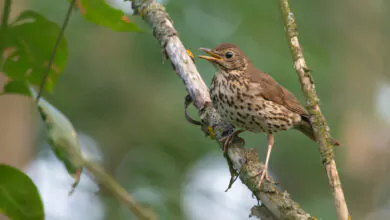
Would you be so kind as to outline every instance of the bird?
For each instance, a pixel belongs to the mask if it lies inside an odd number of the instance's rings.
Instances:
[[[198,48],[207,54],[198,56],[200,58],[209,61],[217,69],[212,79],[210,89],[210,95],[213,106],[222,119],[232,124],[236,129],[233,133],[223,139],[224,143],[224,152],[227,153],[227,147],[235,136],[244,131],[267,134],[268,148],[265,163],[263,169],[256,176],[261,176],[257,186],[260,187],[264,179],[271,181],[268,174],[268,166],[272,149],[274,144],[274,134],[280,131],[285,131],[291,129],[295,129],[301,132],[314,141],[316,141],[312,125],[310,120],[310,116],[306,110],[292,93],[280,84],[270,75],[255,67],[247,55],[237,46],[231,43],[221,43],[213,49],[205,48]],[[337,140],[331,139],[332,145],[341,145]]]

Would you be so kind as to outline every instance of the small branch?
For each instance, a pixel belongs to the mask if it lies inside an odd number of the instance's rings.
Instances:
[[[11,9],[12,1],[13,0],[5,0],[3,10],[3,14],[1,28],[6,28],[8,24],[8,21]]]
[[[98,164],[91,162],[83,156],[82,152],[73,147],[65,147],[64,149],[69,156],[70,161],[77,167],[82,167],[87,169],[95,181],[105,188],[133,213],[136,218],[142,220],[156,220],[157,218],[154,212],[141,206],[117,181],[113,178]]]
[[[170,60],[173,68],[184,83],[190,97],[198,111],[201,121],[202,130],[207,134],[212,130],[211,136],[216,138],[217,140],[233,132],[233,126],[223,121],[212,106],[208,89],[200,75],[194,63],[187,53],[185,48],[180,40],[171,20],[164,7],[155,0],[132,0],[132,7],[153,29],[154,35],[160,43],[163,52]],[[277,189],[274,184],[265,181],[262,185],[261,189],[256,188],[260,177],[251,178],[263,168],[263,164],[259,161],[257,153],[252,148],[245,152],[243,140],[237,139],[228,148],[227,159],[239,175],[240,179],[253,193],[257,198],[261,200],[264,207],[270,213],[277,219],[315,219],[299,207],[296,202],[292,200],[287,192],[282,192]],[[187,97],[186,106],[189,102]]]
[[[153,220],[157,219],[154,213],[150,210],[145,209],[145,208],[138,204],[134,198],[115,180],[103,169],[100,165],[92,163],[86,160],[84,160],[83,164],[85,168],[87,168],[96,180],[98,182],[108,190],[124,205],[139,219],[144,220]]]
[[[333,193],[335,205],[338,217],[341,220],[347,220],[349,217],[349,213],[343,192],[334,157],[334,152],[333,147],[330,141],[331,140],[328,126],[324,117],[319,107],[319,99],[316,92],[314,83],[309,68],[306,64],[298,39],[298,33],[294,17],[294,15],[289,7],[288,0],[279,0],[285,24],[286,34],[294,63],[294,67],[299,77],[303,92],[308,100],[307,104],[307,108],[310,114],[316,139],[319,143],[319,151],[328,177],[329,183]]]
[[[62,39],[67,25],[70,18],[71,13],[76,1],[77,0],[72,0],[72,1],[69,6],[68,9],[64,22],[62,26],[56,42],[49,61],[48,64],[46,71],[47,72],[45,72],[39,87],[38,94],[36,98],[36,103],[38,103],[43,91],[46,80],[49,74],[53,64],[56,53]]]

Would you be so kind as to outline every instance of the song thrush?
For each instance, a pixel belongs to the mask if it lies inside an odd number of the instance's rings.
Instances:
[[[259,188],[264,178],[269,180],[268,173],[268,165],[271,152],[274,142],[274,133],[292,128],[300,131],[311,139],[315,141],[315,139],[308,113],[301,105],[294,95],[275,81],[271,76],[256,68],[249,59],[236,45],[228,43],[223,43],[213,49],[199,48],[210,56],[200,56],[198,57],[209,61],[215,66],[217,70],[211,84],[210,93],[213,105],[222,118],[241,130],[236,130],[233,134],[226,138],[224,147],[225,153],[229,143],[235,135],[245,130],[257,133],[263,132],[268,134],[268,149],[265,164],[263,170],[257,175],[262,175],[258,184]],[[332,139],[334,145],[340,145],[337,141]]]

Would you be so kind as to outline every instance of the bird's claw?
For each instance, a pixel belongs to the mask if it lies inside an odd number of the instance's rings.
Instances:
[[[244,131],[242,130],[237,130],[235,131],[229,135],[220,139],[220,141],[224,143],[223,146],[223,150],[226,155],[229,146],[237,135],[242,132]]]
[[[253,176],[251,177],[253,178],[258,176],[261,175],[260,179],[257,185],[257,189],[258,188],[260,189],[262,182],[263,184],[264,179],[269,182],[276,185],[280,183],[276,181],[276,182],[271,179],[268,174],[268,168],[266,167],[264,167],[261,171]]]

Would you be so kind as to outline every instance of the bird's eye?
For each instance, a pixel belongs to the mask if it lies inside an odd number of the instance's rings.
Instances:
[[[227,53],[226,51],[225,57],[229,59],[230,58],[233,56],[233,53],[229,51]]]

